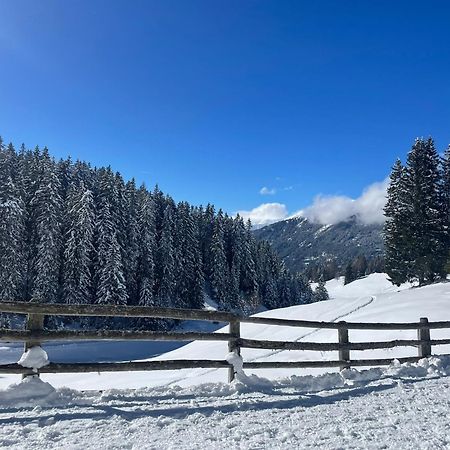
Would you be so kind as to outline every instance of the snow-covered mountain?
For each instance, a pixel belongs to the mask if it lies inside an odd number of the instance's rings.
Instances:
[[[254,231],[254,235],[259,239],[269,241],[274,249],[285,262],[288,268],[295,271],[303,271],[311,264],[316,263],[320,264],[329,261],[334,260],[341,271],[346,265],[362,254],[369,260],[383,255],[382,225],[376,224],[365,225],[354,218],[334,224],[326,225],[317,224],[301,217],[295,217],[275,223]]]

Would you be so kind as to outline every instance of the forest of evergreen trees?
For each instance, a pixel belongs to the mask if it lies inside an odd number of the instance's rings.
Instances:
[[[141,305],[186,308],[203,308],[205,295],[213,299],[221,310],[230,310],[245,314],[253,313],[258,307],[277,308],[314,301],[308,281],[303,276],[291,274],[266,242],[257,242],[252,236],[249,225],[239,217],[231,217],[212,206],[194,207],[185,202],[176,203],[156,187],[151,193],[143,186],[137,187],[134,180],[125,182],[122,176],[108,168],[93,168],[86,162],[66,160],[55,161],[46,149],[27,150],[23,145],[17,152],[11,144],[7,146],[0,142],[0,301],[11,300],[85,304]]]
[[[417,139],[407,157],[406,165],[402,165],[401,161],[397,160],[392,170],[388,192],[388,199],[385,209],[386,221],[384,229],[386,258],[385,259],[386,271],[394,284],[399,285],[407,281],[418,281],[420,285],[431,283],[443,279],[447,274],[450,243],[450,147],[441,158],[435,148],[434,141],[430,139]]]

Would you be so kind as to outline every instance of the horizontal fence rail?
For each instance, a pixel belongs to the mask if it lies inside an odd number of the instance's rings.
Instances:
[[[450,321],[439,321],[435,322],[428,322],[425,324],[421,322],[399,323],[373,323],[351,322],[345,322],[347,329],[352,330],[415,330],[423,328],[434,329],[443,329],[450,328]],[[330,329],[338,329],[342,328],[341,322],[304,321],[304,320],[281,319],[258,317],[240,318],[241,323],[246,323],[285,326],[307,328]]]
[[[290,369],[313,368],[339,368],[379,366],[392,364],[394,358],[376,359],[351,359],[350,352],[412,346],[418,348],[418,356],[395,359],[401,362],[416,362],[425,357],[431,356],[432,345],[450,345],[450,339],[430,339],[430,329],[450,329],[450,321],[429,322],[427,318],[421,318],[419,322],[401,323],[324,322],[258,317],[242,317],[228,312],[133,306],[81,305],[51,304],[30,302],[1,302],[0,312],[27,315],[27,330],[16,330],[0,328],[0,342],[25,342],[25,350],[46,342],[69,341],[103,340],[116,341],[122,340],[139,341],[175,341],[188,342],[196,340],[228,342],[228,351],[240,355],[242,348],[254,349],[338,352],[338,360],[248,362],[244,360],[243,369],[268,369],[279,368]],[[44,330],[44,316],[119,317],[135,317],[222,322],[229,323],[229,333],[154,331],[90,330]],[[236,375],[233,366],[225,360],[170,360],[168,361],[136,361],[109,363],[51,363],[39,369],[37,373],[68,373],[173,370],[196,368],[228,369],[228,378],[231,382]],[[264,325],[337,330],[337,342],[276,341],[247,339],[241,337],[240,328],[241,323]],[[349,342],[349,330],[417,330],[417,339],[399,339],[375,342]],[[2,364],[0,368],[0,374],[21,374],[25,376],[36,375],[36,371],[17,364]]]
[[[358,350],[391,349],[397,347],[414,346],[418,347],[425,344],[432,345],[439,345],[450,344],[450,339],[432,340],[397,340],[381,342],[369,342],[347,343],[320,343],[273,341],[264,341],[258,340],[240,339],[239,342],[240,347],[244,348],[261,349],[284,350],[318,351],[323,352],[345,350]]]
[[[132,340],[145,341],[149,340],[158,341],[190,341],[194,340],[217,341],[228,341],[234,337],[230,334],[226,333],[208,333],[186,332],[169,332],[135,331],[105,330],[97,331],[64,331],[42,330],[38,331],[26,330],[16,330],[2,329],[0,332],[0,341],[7,342],[20,341],[24,342],[31,341],[63,341],[86,340]]]
[[[188,320],[196,320],[218,322],[228,322],[238,319],[237,315],[231,313],[218,311],[200,310],[169,308],[159,308],[138,306],[102,305],[73,305],[53,304],[29,302],[0,302],[0,312],[26,314],[35,314],[53,316],[72,316],[125,317],[158,318]]]

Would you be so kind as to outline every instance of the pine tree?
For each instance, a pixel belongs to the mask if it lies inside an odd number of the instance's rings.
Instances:
[[[277,308],[282,307],[280,308],[291,306],[293,303],[293,295],[290,277],[290,275],[283,266],[280,274],[277,278],[277,289],[278,303]]]
[[[18,191],[11,178],[12,172],[12,165],[11,155],[7,155],[0,141],[0,301],[5,300],[13,301],[22,299],[24,278],[23,269],[25,264],[23,249],[25,208]]]
[[[219,211],[217,216],[212,238],[211,247],[211,261],[212,265],[211,270],[211,286],[213,295],[218,304],[220,309],[225,309],[228,289],[228,265],[225,253],[224,238],[224,230],[223,225],[224,219],[221,211]]]
[[[174,302],[175,284],[175,271],[174,248],[174,215],[175,209],[173,203],[169,202],[165,209],[162,223],[161,236],[158,247],[157,255],[158,279],[156,284],[158,301],[160,306],[167,307],[172,307]]]
[[[184,308],[192,308],[199,309],[203,308],[203,298],[204,282],[202,268],[198,229],[189,205],[185,202],[181,202],[178,206],[177,211],[177,224],[176,228],[177,238],[177,254],[176,269],[177,278],[176,285],[178,306]]]
[[[110,208],[108,202],[103,202],[100,208],[97,228],[97,237],[98,241],[97,252],[96,275],[96,303],[101,304],[112,304],[121,305],[126,304],[128,298],[123,271],[122,257],[119,245],[110,212]]]
[[[297,295],[296,302],[299,304],[308,304],[314,301],[312,288],[306,277],[302,274],[297,274],[295,277],[297,287],[296,294]]]
[[[277,265],[273,258],[269,244],[265,241],[258,243],[257,250],[257,259],[259,295],[259,300],[262,305],[270,309],[272,308],[276,308],[278,299],[276,289]]]
[[[136,281],[138,292],[140,306],[155,306],[155,299],[153,292],[155,282],[154,265],[155,241],[154,205],[152,199],[143,185],[139,190],[138,195],[138,208],[137,225],[139,240],[139,244],[137,250],[137,262]]]
[[[314,301],[324,301],[329,300],[329,296],[325,283],[323,279],[319,280],[318,284],[314,292]]]
[[[360,255],[355,258],[355,259],[352,264],[354,272],[356,276],[356,278],[360,278],[365,276],[366,275],[367,267],[367,260],[365,256],[364,255]]]
[[[73,183],[68,191],[67,200],[67,211],[66,216],[68,220],[64,250],[63,291],[63,299],[66,303],[73,304],[86,304],[90,303],[92,291],[92,260],[94,249],[93,242],[95,221],[94,202],[92,192],[84,187],[82,182],[78,188]]]
[[[36,246],[32,270],[32,300],[52,303],[58,301],[60,268],[61,262],[61,246],[62,242],[61,227],[62,200],[59,194],[59,181],[55,172],[55,167],[45,149],[41,159],[41,174],[36,192],[31,201],[34,214],[34,230],[36,241]]]
[[[387,201],[384,211],[386,218],[384,229],[386,271],[390,279],[393,284],[399,285],[405,282],[410,278],[412,269],[412,258],[410,249],[412,244],[413,237],[409,227],[410,219],[410,213],[408,205],[408,194],[406,182],[406,171],[398,158],[390,174],[390,183],[387,192]],[[350,272],[348,278],[346,273],[346,284],[350,279]]]
[[[441,187],[441,181],[439,167],[440,161],[432,139],[425,140],[417,139],[407,159],[406,186],[408,195],[407,202],[410,219],[409,224],[412,239],[411,244],[411,254],[413,269],[413,276],[418,279],[420,285],[431,282],[443,277],[446,257],[446,235],[443,225]]]
[[[356,276],[354,272],[353,267],[351,263],[348,263],[345,270],[344,281],[344,285],[346,285],[356,280]]]
[[[127,290],[129,294],[129,304],[138,304],[140,295],[137,277],[139,252],[139,233],[138,216],[137,193],[134,178],[125,185],[125,198],[122,200],[125,202],[124,213],[124,222],[125,232],[123,233],[124,239],[123,255],[124,265],[124,272],[127,286]]]
[[[442,190],[441,194],[442,206],[443,228],[445,234],[445,238],[446,242],[445,246],[447,249],[446,260],[447,258],[446,264],[444,268],[446,273],[450,273],[450,254],[448,250],[450,247],[450,145],[444,153],[442,164]]]
[[[105,264],[100,270],[99,283],[97,298],[97,303],[103,304],[126,305],[128,296],[125,284],[125,279],[123,273],[123,268],[121,260],[121,253],[115,231],[113,233],[106,253]]]
[[[252,250],[255,246],[255,242],[251,232],[251,224],[249,220],[245,226],[241,218],[239,222],[239,228],[242,235],[242,240],[241,275],[241,290],[248,294],[252,295],[257,292],[258,286],[256,270],[255,255]]]

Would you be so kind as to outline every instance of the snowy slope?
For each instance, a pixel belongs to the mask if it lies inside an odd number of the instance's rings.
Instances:
[[[420,317],[427,317],[431,320],[450,320],[450,284],[445,283],[419,288],[411,288],[404,286],[400,289],[391,285],[383,274],[373,274],[365,278],[344,286],[342,279],[331,281],[326,285],[332,297],[330,301],[269,311],[258,314],[265,317],[294,318],[309,320],[338,321],[338,320],[376,322],[388,321],[393,322],[418,321]],[[198,369],[167,372],[143,372],[127,373],[43,375],[42,378],[55,386],[66,386],[81,389],[136,388],[140,387],[177,384],[183,386],[226,380],[226,369]],[[264,325],[242,324],[242,337],[257,339],[321,342],[337,342],[337,331],[278,327]],[[160,356],[154,359],[224,359],[227,353],[227,345],[223,342],[194,342]],[[322,353],[306,351],[278,351],[243,349],[243,356],[245,361],[284,361],[326,359],[337,358],[332,352]],[[350,331],[350,341],[386,340],[400,338],[415,338],[415,331]],[[389,350],[379,350],[360,352],[352,352],[352,356],[369,358],[386,357],[417,356],[417,349],[412,347],[405,347]],[[268,369],[248,372],[272,379],[282,378],[295,374],[301,375],[324,373],[322,369],[299,370],[285,369]],[[450,338],[450,332],[446,330],[432,330],[432,338]],[[0,377],[0,387],[17,380],[17,376]],[[450,346],[443,346],[432,349],[437,354],[450,353]],[[76,360],[76,350],[72,354]]]

